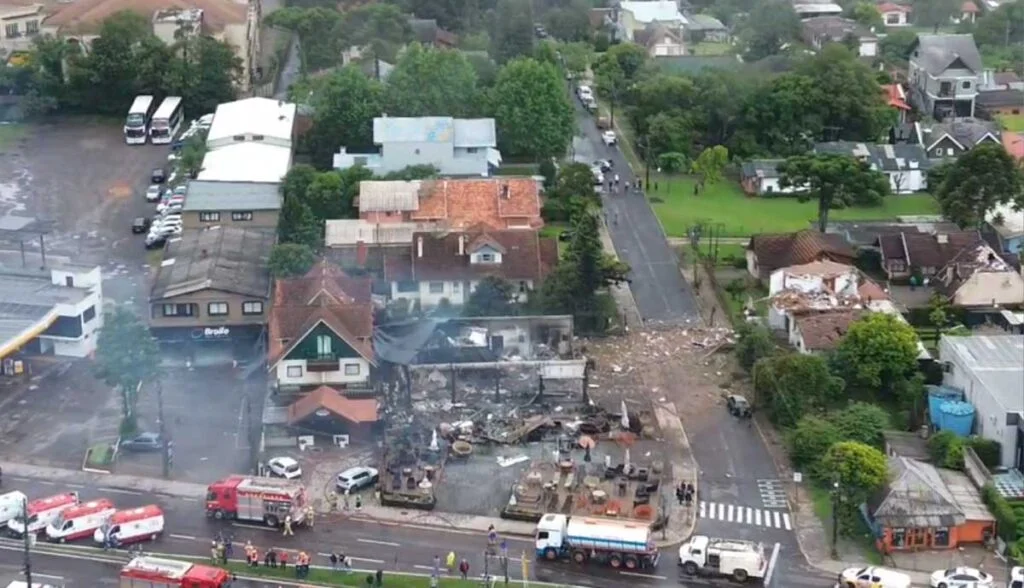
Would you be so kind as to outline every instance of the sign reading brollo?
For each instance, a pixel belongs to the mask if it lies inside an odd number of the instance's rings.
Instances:
[[[220,327],[216,328],[194,329],[192,333],[193,339],[224,339],[230,337],[230,329],[227,327]]]

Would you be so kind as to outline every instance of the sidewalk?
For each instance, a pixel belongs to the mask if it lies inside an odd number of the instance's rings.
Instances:
[[[5,478],[18,477],[45,479],[56,483],[84,485],[95,485],[113,488],[135,490],[144,493],[157,494],[192,500],[202,500],[206,496],[206,485],[164,479],[108,474],[91,473],[82,471],[0,461],[0,467]]]
[[[627,329],[638,329],[643,327],[643,321],[635,301],[627,283],[621,283],[610,286],[609,290],[623,316],[624,322]],[[604,251],[618,259],[617,253],[605,223],[601,222],[599,226],[599,234]]]

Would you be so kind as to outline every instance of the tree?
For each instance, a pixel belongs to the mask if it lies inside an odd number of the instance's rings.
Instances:
[[[879,391],[884,395],[892,395],[900,381],[904,381],[917,369],[918,339],[914,329],[899,317],[883,313],[871,313],[853,323],[839,344],[833,359],[833,367],[836,374],[843,378],[851,389],[867,392]]]
[[[589,41],[591,34],[591,27],[589,14],[591,6],[581,0],[570,0],[566,5],[548,10],[543,21],[549,34],[554,38],[560,41],[571,42],[578,42]]]
[[[605,317],[601,315],[596,293],[604,286],[603,253],[599,237],[598,218],[590,211],[575,215],[570,241],[565,254],[556,267],[555,271],[546,278],[542,286],[540,298],[545,311],[573,314],[577,327],[583,332],[603,332]]]
[[[183,145],[176,163],[179,173],[185,177],[193,179],[197,177],[202,168],[202,164],[208,150],[206,141],[207,135],[206,131],[200,131],[187,139]]]
[[[776,347],[769,330],[762,325],[748,322],[744,322],[736,325],[736,345],[734,351],[736,357],[741,366],[748,371],[752,371],[755,365],[760,359],[768,357],[774,353]]]
[[[885,409],[877,405],[863,402],[855,402],[839,412],[832,415],[832,420],[844,441],[856,441],[880,449],[884,447],[883,432],[891,428],[891,417]]]
[[[576,79],[589,68],[591,59],[593,54],[593,49],[588,43],[582,42],[575,42],[571,43],[563,43],[559,44],[558,51],[562,57],[564,69]]]
[[[793,429],[786,434],[785,438],[788,449],[789,456],[794,466],[813,469],[832,445],[842,440],[839,431],[832,422],[819,416],[808,415],[801,418]]]
[[[980,226],[988,212],[1000,204],[1012,203],[1019,207],[1024,207],[1024,182],[1012,156],[998,143],[985,143],[975,147],[963,155],[947,169],[936,193],[936,198],[945,217],[963,228]]]
[[[307,245],[299,243],[279,243],[272,248],[268,261],[268,267],[271,274],[274,278],[286,278],[304,275],[314,265],[316,258],[314,251]]]
[[[933,27],[933,32],[938,33],[939,27],[950,24],[952,17],[956,15],[961,4],[958,0],[915,0],[912,5],[913,9],[912,15],[916,25],[924,27]]]
[[[793,426],[805,415],[815,412],[822,412],[838,400],[843,390],[843,381],[831,375],[826,360],[819,356],[794,353],[789,353],[760,359],[754,366],[753,375],[754,386],[758,405],[764,408],[773,422],[783,427]]]
[[[863,2],[858,2],[850,7],[849,11],[846,11],[851,19],[871,29],[883,30],[884,24],[881,14],[874,4]]]
[[[685,154],[677,152],[667,152],[659,155],[658,160],[658,166],[666,173],[671,175],[685,168],[687,158],[686,158]]]
[[[844,155],[828,154],[816,154],[791,157],[779,165],[781,175],[780,186],[784,188],[798,187],[797,197],[801,201],[816,200],[818,204],[818,220],[819,230],[824,233],[827,227],[829,210],[850,205],[878,205],[889,192],[889,181],[882,172],[872,169],[869,164]]]
[[[382,89],[380,84],[364,75],[356,67],[346,67],[327,76],[317,84],[309,101],[314,110],[313,124],[305,138],[314,164],[320,169],[331,169],[333,165],[333,156],[342,146],[353,149],[373,146],[373,119],[382,112]]]
[[[303,72],[313,72],[338,65],[341,61],[341,54],[344,48],[345,37],[342,33],[345,17],[334,7],[317,6],[308,8],[290,6],[273,11],[264,18],[264,25],[283,28],[293,32],[298,36],[300,47],[300,64]]]
[[[568,200],[574,197],[578,197],[589,203],[600,206],[600,201],[594,186],[594,173],[586,163],[574,162],[562,166],[557,172],[553,189],[549,193],[549,198]]]
[[[427,116],[451,116],[457,118],[471,118],[479,112],[479,94],[476,71],[462,52],[428,48],[414,43],[404,51],[388,78],[384,93],[388,114],[392,116],[422,117]]]
[[[917,32],[912,30],[897,30],[893,33],[891,30],[886,32],[886,36],[879,41],[879,53],[885,63],[893,65],[906,64],[912,45],[917,41]]]
[[[531,55],[534,41],[534,21],[532,3],[528,0],[497,0],[491,34],[492,43],[491,56],[498,64],[505,64],[519,58]]]
[[[122,412],[121,435],[129,435],[138,430],[135,411],[138,389],[141,383],[159,376],[161,354],[156,341],[150,333],[148,328],[128,306],[118,305],[112,310],[104,311],[104,323],[98,335],[95,357],[95,375],[109,386],[116,387],[121,395]]]
[[[347,44],[351,46],[365,47],[372,59],[394,63],[401,48],[413,40],[413,32],[407,15],[394,5],[388,4],[366,4],[345,12],[341,30]]]
[[[935,328],[934,340],[936,345],[938,344],[943,328],[947,327],[950,321],[949,314],[950,306],[947,298],[941,292],[933,292],[929,300],[929,312],[928,317],[929,321]]]
[[[987,11],[977,22],[973,33],[978,45],[988,52],[996,48],[1017,48],[1017,56],[1024,41],[1024,5],[1018,2],[1002,3],[996,9]],[[1018,58],[1014,68],[1019,70],[1022,66],[1020,62],[1024,59]]]
[[[235,100],[235,90],[243,75],[242,60],[236,56],[233,48],[230,44],[207,35],[192,35],[180,41],[174,49],[182,58],[173,61],[173,66],[170,71],[167,91],[183,96],[183,109],[187,112],[200,114],[214,112],[218,104]]]
[[[283,203],[278,225],[279,242],[284,243],[293,243],[303,245],[315,251],[321,246],[323,238],[323,224],[317,220],[310,208],[301,197],[294,196],[290,197],[286,196]]]
[[[423,165],[414,165],[386,174],[378,179],[394,181],[411,181],[437,178],[439,171],[436,167],[428,164]]]
[[[463,315],[468,316],[508,316],[514,314],[513,300],[516,293],[515,288],[510,282],[499,277],[489,276],[480,281],[467,300],[463,308]]]
[[[741,29],[740,37],[745,48],[744,59],[748,61],[756,61],[779,53],[786,44],[799,40],[801,31],[801,22],[792,5],[788,2],[773,0],[756,6],[745,20]]]
[[[529,156],[538,160],[549,157],[561,157],[565,152],[571,140],[576,127],[573,107],[569,102],[561,76],[553,65],[540,63],[532,59],[524,58],[510,62],[501,69],[491,95],[494,115],[499,132],[499,142],[502,146],[502,152],[507,155]]]
[[[885,484],[888,478],[887,457],[879,450],[867,445],[853,441],[844,441],[832,445],[823,456],[820,470],[830,475],[832,481],[838,482],[841,495],[850,509],[855,509]]]
[[[944,430],[936,433],[928,439],[927,446],[929,454],[934,464],[938,467],[957,470],[962,470],[964,465],[964,453],[965,445],[964,440],[950,430]]]
[[[692,165],[692,173],[699,175],[701,186],[708,184],[714,184],[721,180],[723,171],[728,162],[729,156],[727,147],[720,145],[715,146],[704,149]]]

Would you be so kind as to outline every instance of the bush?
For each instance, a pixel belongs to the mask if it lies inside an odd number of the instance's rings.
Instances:
[[[973,449],[985,466],[990,468],[999,466],[1001,461],[1001,443],[978,436],[972,436],[967,441],[967,446]]]
[[[982,490],[982,496],[983,500],[997,521],[997,534],[1009,544],[1016,543],[1024,534],[1019,527],[1020,523],[1017,514],[1006,499],[1001,496],[991,484],[987,484]]]
[[[110,465],[113,460],[113,449],[109,444],[101,443],[92,446],[87,449],[87,457],[86,459],[87,465],[94,467],[105,467]]]
[[[860,402],[856,402],[832,416],[832,421],[839,430],[844,441],[854,441],[868,445],[880,450],[884,445],[883,433],[890,425],[890,417],[886,410],[876,405]]]
[[[737,342],[735,348],[735,354],[741,365],[748,371],[752,370],[759,359],[770,356],[774,352],[775,346],[771,333],[762,325],[744,322],[736,327]]]
[[[963,456],[964,444],[963,439],[959,437],[951,431],[946,430],[937,433],[928,439],[927,446],[929,454],[935,465],[939,467],[951,469],[962,470],[964,466],[964,454]]]
[[[831,446],[841,440],[840,432],[835,425],[826,419],[814,416],[804,416],[786,436],[786,441],[791,461],[794,466],[813,470],[818,462]]]

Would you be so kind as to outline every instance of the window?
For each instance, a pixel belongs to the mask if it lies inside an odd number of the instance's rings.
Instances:
[[[934,529],[933,538],[933,546],[938,547],[948,547],[950,539],[949,534],[949,527],[938,527]]]
[[[249,221],[253,220],[253,212],[249,211],[235,211],[231,213],[232,221]]]
[[[519,291],[520,293],[524,293],[526,292],[528,287],[526,281],[520,281],[519,284]]]
[[[901,548],[905,546],[906,540],[906,528],[896,528],[892,530],[892,546],[897,548]]]
[[[319,357],[332,357],[332,341],[330,335],[318,335],[316,339],[317,349],[317,353]]]
[[[936,148],[934,151],[934,155],[938,157],[941,157],[943,154],[943,150],[940,146],[940,148]]]
[[[231,138],[236,142],[244,142],[245,140],[245,135],[235,135]]]
[[[891,25],[900,24],[900,15],[897,13],[891,13],[886,15],[886,24]]]
[[[286,373],[287,377],[292,378],[300,378],[303,374],[303,370],[302,366],[287,366]]]
[[[65,279],[65,285],[68,287],[74,287],[74,280],[73,276],[66,276]]]
[[[452,288],[453,292],[459,292],[461,289],[461,283],[459,282],[453,282],[452,284]]]
[[[344,374],[348,376],[354,376],[359,375],[360,371],[360,365],[356,363],[348,363],[344,365]]]
[[[208,304],[208,314],[211,316],[223,316],[228,314],[228,304],[225,302],[212,302]]]
[[[199,217],[200,222],[220,222],[220,212],[200,212]]]
[[[466,149],[467,154],[468,153],[473,154],[478,153],[479,149],[475,147],[470,147]]]
[[[482,263],[494,263],[494,254],[488,253],[483,253],[479,255],[479,261]]]
[[[261,315],[263,312],[263,303],[260,301],[247,301],[243,303],[243,315]]]
[[[971,89],[971,82],[969,81],[963,81],[961,85],[961,88],[967,90]]]
[[[429,292],[432,294],[440,294],[444,292],[444,282],[429,282]]]
[[[37,20],[26,21],[26,34],[31,35],[38,34],[39,30],[39,21]]]
[[[897,272],[901,272],[906,270],[906,263],[902,260],[893,260],[889,262],[890,271]]]
[[[15,38],[20,36],[19,28],[17,23],[13,23],[5,25],[5,37],[10,38]]]
[[[163,304],[161,309],[164,317],[189,317],[194,316],[195,312],[194,308],[194,304]]]
[[[949,156],[953,156],[954,154],[954,149],[952,148],[948,148],[947,151],[947,155]]]
[[[96,317],[96,311],[95,306],[91,306],[85,310],[82,315],[82,319],[83,323],[88,323]]]
[[[397,282],[397,291],[401,293],[409,293],[418,291],[418,282],[406,280]]]
[[[256,134],[252,135],[252,140],[255,141],[261,141],[265,140],[265,136],[261,134]]]
[[[353,158],[354,165],[359,166],[363,166],[363,167],[367,166],[368,162],[368,157],[364,156],[357,156]]]

